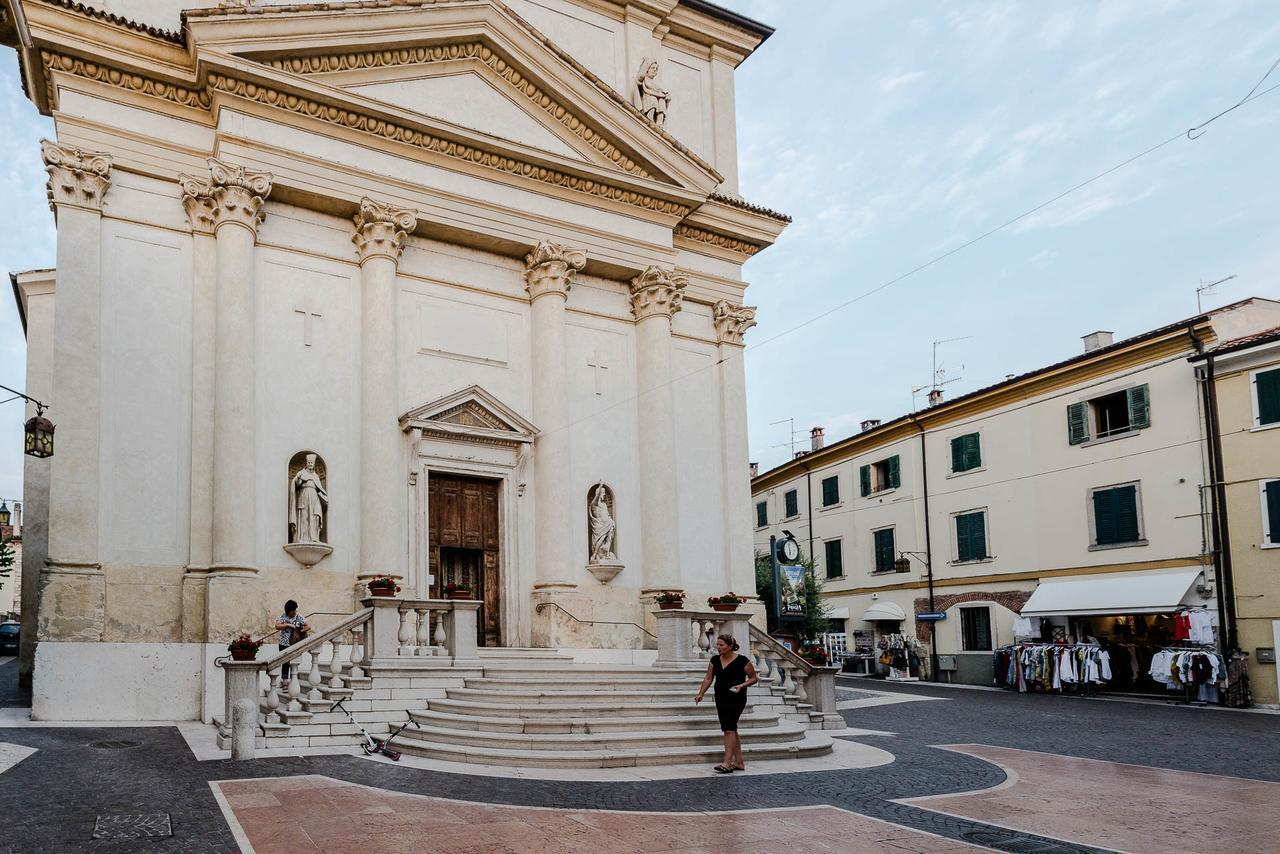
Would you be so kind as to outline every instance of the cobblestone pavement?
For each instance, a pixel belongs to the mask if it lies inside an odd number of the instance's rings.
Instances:
[[[209,785],[210,781],[315,774],[385,790],[483,803],[585,810],[694,812],[829,805],[918,830],[1000,851],[1054,854],[1105,850],[951,815],[898,800],[992,788],[1007,779],[998,764],[933,745],[982,744],[1262,780],[1280,780],[1280,717],[1055,697],[877,685],[868,688],[946,696],[946,701],[870,707],[843,712],[852,727],[894,732],[898,735],[853,737],[893,752],[893,764],[870,769],[653,782],[585,783],[461,775],[374,763],[356,757],[330,756],[265,759],[250,763],[196,762],[175,728],[0,729],[0,741],[34,747],[38,751],[0,776],[0,852],[229,852],[239,850]],[[93,839],[95,827],[130,822],[116,817],[159,814],[169,814],[172,837],[127,840]]]

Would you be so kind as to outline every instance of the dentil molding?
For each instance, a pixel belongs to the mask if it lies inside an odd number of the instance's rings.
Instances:
[[[688,278],[671,271],[667,271],[655,266],[651,266],[631,281],[631,307],[637,323],[651,316],[661,315],[669,318],[681,309],[684,291],[688,284]]]
[[[361,199],[359,211],[354,218],[355,230],[351,239],[356,247],[358,259],[361,264],[373,257],[386,257],[397,263],[402,252],[406,237],[417,227],[417,215],[411,210],[394,208],[390,205],[382,204],[366,197]]]
[[[574,274],[584,266],[587,258],[585,251],[570,248],[547,241],[540,241],[531,253],[526,256],[525,282],[531,301],[548,294],[558,294],[565,297],[571,287]]]
[[[265,217],[264,204],[272,189],[272,176],[266,172],[250,170],[245,167],[226,164],[214,158],[209,158],[214,212],[215,230],[228,223],[235,223],[246,227],[256,235],[257,227]]]
[[[748,329],[757,325],[755,320],[756,308],[751,306],[736,305],[726,300],[721,300],[713,305],[714,324],[718,342],[739,345],[743,344],[744,335]]]
[[[61,145],[48,140],[41,140],[41,155],[48,173],[47,190],[50,207],[56,214],[57,205],[68,205],[101,212],[104,197],[110,185],[111,157],[105,153],[87,151],[70,146]]]

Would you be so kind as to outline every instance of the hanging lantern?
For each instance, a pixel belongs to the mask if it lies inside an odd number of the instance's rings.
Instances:
[[[905,573],[910,571],[911,567],[909,558],[905,557],[901,557],[895,560],[894,565],[895,570],[899,573]]]
[[[25,453],[34,457],[45,458],[53,455],[53,446],[55,426],[51,421],[40,414],[27,420],[25,424]]]
[[[9,526],[11,519],[11,514],[6,501],[0,500],[0,527]]]

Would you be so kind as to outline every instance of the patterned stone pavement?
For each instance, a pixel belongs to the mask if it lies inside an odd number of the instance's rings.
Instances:
[[[588,783],[452,774],[373,762],[352,756],[290,757],[243,763],[197,761],[173,728],[0,729],[0,741],[37,749],[0,776],[0,852],[229,852],[241,850],[227,815],[247,837],[294,815],[296,833],[261,841],[258,851],[420,851],[551,852],[587,850],[593,840],[601,851],[705,851],[872,852],[993,850],[1045,854],[1143,849],[1145,821],[1185,851],[1230,850],[1280,852],[1264,829],[1242,823],[1249,813],[1221,809],[1222,804],[1271,798],[1272,789],[1257,782],[1280,783],[1280,716],[909,686],[853,683],[844,688],[914,692],[946,699],[852,709],[843,713],[851,726],[898,734],[852,738],[893,752],[894,763],[870,769],[642,782]],[[1072,810],[1046,807],[1074,798],[1087,810],[1099,810],[1095,793],[1116,778],[1167,796],[1158,778],[1133,778],[1152,769],[1213,773],[1220,788],[1183,813],[1130,810],[1123,815],[1124,838],[1106,839],[1087,832],[1088,820],[1062,821]],[[478,843],[442,832],[460,814],[498,834]],[[135,826],[170,831],[171,835],[95,840],[94,827]],[[1023,768],[1022,751],[1038,751],[1061,763],[1042,778]],[[1013,804],[996,804],[978,793],[997,787]],[[318,846],[306,823],[328,822]],[[546,828],[558,828],[565,844],[552,845]],[[596,839],[601,827],[609,829],[610,845]],[[361,830],[338,842],[341,828]],[[271,788],[284,779],[285,798]]]

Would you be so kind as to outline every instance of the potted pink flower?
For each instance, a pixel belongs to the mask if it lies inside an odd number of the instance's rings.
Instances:
[[[367,583],[368,590],[372,596],[379,597],[391,597],[402,590],[393,577],[386,575],[371,578]]]
[[[713,610],[723,612],[729,612],[736,611],[738,607],[748,601],[747,597],[740,596],[732,592],[708,597],[708,604]]]
[[[248,634],[242,634],[228,644],[228,649],[234,661],[251,661],[256,659],[257,653],[261,646],[261,641],[255,640]]]
[[[672,610],[681,608],[685,601],[685,594],[681,591],[662,591],[656,595],[654,600],[661,610]]]

